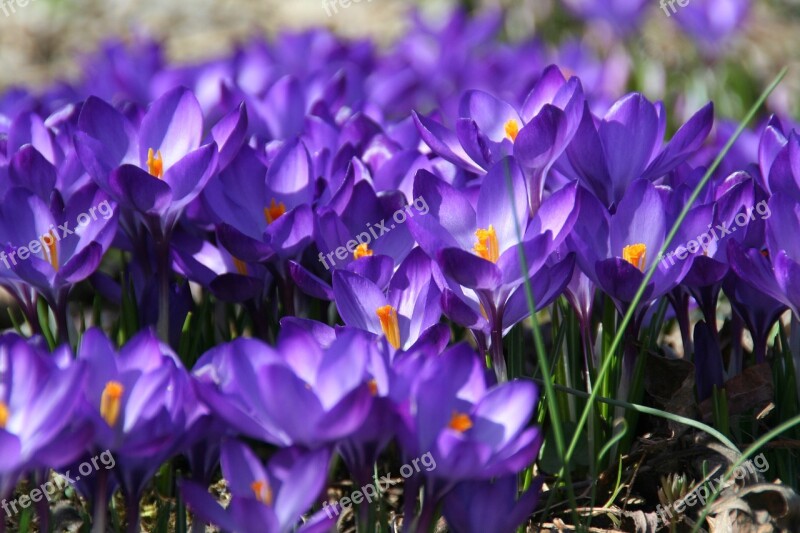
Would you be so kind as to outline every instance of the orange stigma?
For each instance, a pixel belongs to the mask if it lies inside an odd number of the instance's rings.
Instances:
[[[496,233],[492,225],[490,225],[488,229],[478,229],[475,233],[478,242],[474,245],[473,249],[476,254],[486,260],[496,263],[499,257],[499,245]]]
[[[646,244],[638,243],[623,247],[623,259],[644,273],[646,262]]]
[[[277,203],[274,197],[271,201],[270,206],[264,208],[264,215],[268,225],[272,223],[286,212],[286,207],[283,202]]]
[[[473,427],[473,423],[471,419],[468,414],[462,413],[454,412],[448,427],[460,433],[464,433]]]
[[[368,386],[371,394],[373,396],[377,396],[379,391],[377,382],[374,378],[368,382]]]
[[[232,257],[234,265],[239,275],[247,275],[248,273],[248,269],[246,263],[239,259],[235,257]]]
[[[163,167],[163,161],[162,156],[159,149],[156,156],[156,154],[152,148],[149,148],[148,153],[147,164],[148,172],[155,177],[159,179],[163,179],[164,170]]]
[[[57,245],[57,240],[55,231],[50,231],[49,233],[41,238],[42,243],[47,247],[47,256],[46,258],[50,263],[54,270],[58,271],[59,269],[58,253],[56,243]]]
[[[121,399],[124,392],[124,388],[122,384],[116,381],[109,381],[104,388],[101,399],[100,413],[103,419],[107,422],[110,427],[114,427],[118,420],[121,409]]]
[[[386,305],[377,309],[376,312],[379,318],[382,330],[390,344],[396,349],[400,349],[400,337],[399,324],[396,309],[390,305]]]
[[[268,482],[264,481],[255,481],[251,483],[251,488],[254,494],[256,499],[260,502],[265,505],[271,506],[273,502],[273,494]]]
[[[7,406],[4,402],[0,401],[0,430],[5,428],[10,417],[10,413]]]
[[[363,243],[356,247],[354,254],[354,259],[359,259],[365,257],[373,256],[373,251],[369,249],[367,243]]]
[[[504,125],[504,129],[506,137],[513,142],[514,142],[520,130],[518,122],[514,119],[509,119]]]

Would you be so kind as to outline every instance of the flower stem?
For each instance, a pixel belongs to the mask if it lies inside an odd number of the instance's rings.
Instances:
[[[92,533],[105,533],[106,529],[107,513],[108,502],[107,501],[107,490],[108,472],[105,470],[99,470],[97,473],[97,482],[96,491],[94,496],[93,522]]]
[[[157,252],[159,284],[159,310],[157,328],[158,335],[162,342],[169,344],[169,322],[170,308],[169,304],[170,296],[170,272],[171,268],[170,259],[170,250],[168,241],[164,240],[157,243]]]

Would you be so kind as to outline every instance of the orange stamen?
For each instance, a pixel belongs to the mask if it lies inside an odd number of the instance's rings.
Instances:
[[[460,433],[464,433],[473,427],[473,423],[471,419],[468,414],[462,413],[454,412],[448,427]]]
[[[646,262],[646,244],[638,243],[623,247],[623,259],[644,273]]]
[[[5,428],[10,417],[10,413],[8,407],[4,402],[0,401],[0,430]]]
[[[46,235],[40,238],[41,242],[47,247],[47,251],[45,259],[47,259],[55,270],[58,271],[59,269],[58,253],[57,248],[57,240],[55,232],[52,230]]]
[[[164,170],[163,167],[163,159],[159,149],[156,155],[153,149],[149,147],[147,162],[148,172],[155,177],[159,179],[163,179]]]
[[[498,262],[499,256],[499,245],[496,233],[492,225],[490,225],[488,229],[478,229],[475,233],[477,241],[472,250],[479,256],[494,263]]]
[[[373,251],[369,249],[367,243],[363,243],[356,247],[354,254],[354,259],[359,259],[365,257],[373,256]]]
[[[274,197],[271,201],[270,206],[264,208],[264,215],[266,220],[268,224],[272,223],[286,212],[286,207],[283,202],[277,203]]]
[[[520,130],[518,122],[514,119],[510,119],[505,123],[504,128],[505,134],[508,139],[514,142]]]
[[[110,427],[114,427],[118,420],[121,410],[121,399],[124,392],[124,388],[122,384],[116,381],[109,381],[106,385],[102,394],[101,401],[100,413],[103,419],[107,422]]]
[[[388,341],[395,349],[399,349],[401,344],[399,326],[396,309],[390,305],[379,307],[376,312],[379,318],[382,330]]]
[[[234,265],[237,271],[240,275],[247,275],[248,271],[247,264],[241,260],[235,257],[232,257]]]
[[[263,504],[271,506],[273,502],[273,494],[268,482],[264,481],[255,481],[251,484],[251,488],[253,491],[256,499]]]

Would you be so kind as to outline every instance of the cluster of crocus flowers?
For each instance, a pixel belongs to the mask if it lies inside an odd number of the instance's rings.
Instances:
[[[752,135],[761,141],[750,161],[730,157],[687,217],[669,256],[659,255],[671,226],[710,159],[703,147],[713,126],[713,105],[702,106],[666,140],[667,109],[642,94],[610,92],[595,74],[615,66],[583,56],[580,69],[552,64],[569,50],[551,52],[531,43],[495,45],[499,19],[489,14],[474,19],[458,11],[442,29],[417,21],[397,46],[385,52],[315,30],[269,43],[248,43],[232,56],[180,70],[164,65],[155,46],[140,43],[129,50],[112,46],[93,62],[84,82],[40,96],[14,93],[0,101],[0,280],[22,309],[30,338],[0,334],[0,499],[12,492],[23,474],[69,467],[100,448],[115,454],[117,467],[109,476],[83,480],[77,487],[101,512],[112,490],[121,489],[134,527],[140,498],[158,469],[181,454],[190,464],[191,478],[180,485],[195,518],[234,531],[327,531],[334,521],[318,510],[334,453],[340,455],[353,478],[367,483],[380,456],[395,449],[402,458],[431,454],[438,466],[409,480],[405,495],[425,494],[418,530],[440,509],[455,530],[512,532],[533,512],[538,485],[519,496],[515,479],[538,458],[542,432],[531,424],[539,393],[531,381],[509,377],[505,336],[523,321],[564,296],[577,312],[588,353],[595,344],[594,301],[627,313],[648,271],[655,268],[634,311],[633,334],[657,301],[669,298],[698,368],[698,394],[706,398],[724,374],[716,323],[717,300],[723,291],[752,334],[757,361],[765,358],[769,331],[786,308],[800,314],[800,135],[775,118]],[[229,507],[221,509],[206,489],[219,465],[232,494]],[[88,291],[96,293],[94,327],[72,324]],[[692,330],[680,304],[695,300],[707,319]],[[569,2],[587,18],[601,17],[599,2]],[[623,12],[623,33],[639,21],[641,1]],[[60,335],[51,335],[47,302]],[[414,513],[416,500],[409,496],[405,512]],[[420,62],[419,42],[431,47]],[[707,10],[685,15],[705,21]],[[268,455],[253,442],[270,444]]]

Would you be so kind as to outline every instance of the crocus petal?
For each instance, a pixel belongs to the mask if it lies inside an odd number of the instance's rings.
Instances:
[[[320,278],[309,271],[299,263],[290,260],[288,263],[288,270],[291,277],[294,282],[302,291],[310,296],[323,300],[334,300],[334,295],[332,289],[327,283]]]
[[[472,253],[456,248],[445,248],[439,252],[437,258],[443,272],[461,285],[473,289],[481,289],[496,290],[503,278],[503,273],[497,265]]]
[[[275,502],[275,511],[280,523],[285,527],[292,527],[307,509],[315,503],[318,496],[324,488],[327,469],[330,458],[330,452],[325,449],[319,449],[303,455],[295,461],[288,473],[286,480],[277,495]]]
[[[522,120],[512,106],[486,92],[478,90],[467,91],[462,97],[459,106],[459,116],[473,119],[481,132],[494,142],[500,142],[505,136],[505,125],[508,121],[515,120],[519,126]]]
[[[168,184],[134,165],[123,165],[112,172],[109,181],[110,191],[121,203],[144,214],[151,215],[160,215],[167,210],[172,199],[172,192]]]
[[[622,98],[613,105],[598,128],[598,133],[602,143],[609,174],[613,181],[614,200],[618,200],[633,180],[638,178],[649,162],[658,131],[658,118],[654,106],[641,95],[634,93]]]
[[[415,123],[424,142],[437,154],[448,161],[466,170],[480,174],[485,173],[485,170],[470,157],[461,145],[457,137],[454,133],[435,121],[418,114],[412,111]]]
[[[693,115],[686,123],[682,125],[664,149],[649,165],[647,169],[641,177],[645,179],[653,180],[665,174],[687,159],[690,155],[699,149],[709,133],[713,124],[713,103],[709,103]]]
[[[245,140],[248,126],[247,111],[244,101],[237,110],[232,111],[224,117],[212,128],[211,133],[214,140],[219,147],[219,168],[223,169],[228,166],[238,153]]]
[[[543,72],[541,77],[536,83],[533,89],[526,98],[521,111],[521,117],[526,124],[530,122],[540,111],[546,104],[552,103],[556,95],[566,82],[566,80],[559,67],[555,65],[549,65]]]
[[[200,105],[193,93],[184,87],[178,87],[165,94],[153,103],[142,120],[139,135],[139,152],[140,162],[143,166],[147,160],[148,150],[160,151],[165,169],[177,163],[184,155],[197,149],[200,145],[203,132],[203,117]]]
[[[174,212],[183,208],[196,198],[205,186],[215,171],[218,157],[216,143],[210,143],[186,155],[166,170],[163,179],[171,188],[173,200],[170,207]]]
[[[345,324],[376,334],[383,334],[376,310],[388,304],[382,291],[372,282],[360,275],[343,270],[336,270],[333,275],[333,292],[339,313]]]
[[[478,197],[477,206],[477,227],[485,229],[493,226],[497,236],[500,254],[520,241],[520,237],[524,235],[528,220],[527,195],[524,176],[520,167],[513,158],[508,157],[493,165],[483,180]]]
[[[628,262],[620,258],[614,258],[598,262],[595,268],[597,279],[603,290],[617,300],[626,303],[631,302],[639,288],[645,275],[638,269]],[[649,283],[646,287],[642,297],[641,302],[646,302],[653,291],[653,284]]]
[[[54,166],[49,162],[32,146],[26,146],[15,154],[9,167],[9,175],[13,184],[27,188],[43,199],[47,201],[55,188],[56,178],[56,171]]]

